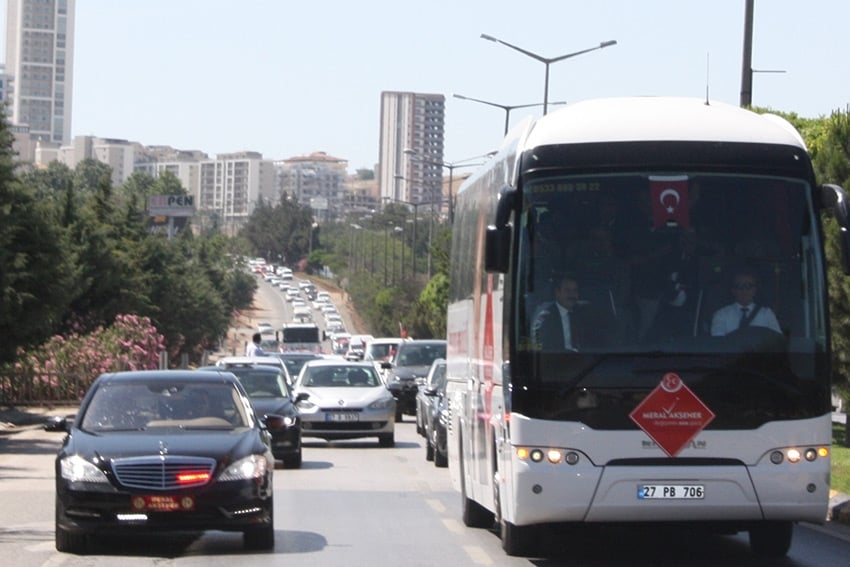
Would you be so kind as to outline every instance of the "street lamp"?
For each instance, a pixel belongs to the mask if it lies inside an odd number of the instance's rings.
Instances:
[[[355,270],[355,231],[363,228],[355,223],[351,223],[350,226],[352,230],[351,231],[350,253],[349,258],[349,265],[350,273],[353,274]]]
[[[543,115],[547,114],[548,106],[549,66],[553,63],[577,56],[582,54],[618,44],[616,40],[610,40],[602,42],[597,46],[552,58],[546,58],[532,52],[489,35],[485,34],[480,34],[482,39],[499,43],[541,62],[545,64],[545,79],[544,90]]]
[[[403,153],[410,156],[412,160],[433,165],[440,166],[449,170],[448,205],[448,213],[449,223],[453,224],[454,209],[453,206],[453,173],[454,169],[462,167],[475,167],[483,165],[483,162],[467,163],[473,160],[492,157],[497,152],[493,151],[480,155],[467,158],[453,162],[440,162],[428,160],[419,156],[417,151],[410,148],[404,148]]]
[[[454,97],[462,100],[466,100],[476,102],[487,105],[496,107],[505,110],[505,119],[504,134],[507,135],[509,128],[509,119],[511,110],[531,107],[542,106],[542,103],[537,103],[518,105],[504,105],[488,101],[478,99],[458,94],[453,94]],[[551,102],[550,104],[566,104],[566,101]]]
[[[309,232],[308,255],[308,261],[309,263],[309,258],[312,252],[313,244],[313,238],[315,230],[320,226],[317,222],[313,222],[310,228]]]

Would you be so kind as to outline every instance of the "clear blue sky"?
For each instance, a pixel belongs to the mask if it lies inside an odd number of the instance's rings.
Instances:
[[[416,2],[382,0],[297,2],[288,0],[77,0],[72,134],[129,139],[147,145],[161,144],[215,154],[247,150],[260,151],[267,159],[282,159],[321,150],[349,161],[350,170],[374,166],[378,158],[380,93],[385,90],[443,93],[446,97],[445,160],[451,163],[496,149],[503,133],[504,110],[451,97],[453,92],[507,106],[542,102],[545,65],[504,46],[480,39],[484,32],[550,59],[613,39],[619,44],[551,65],[549,101],[628,95],[677,95],[705,97],[707,83],[710,98],[738,105],[740,94],[745,0],[512,0],[432,0]],[[850,100],[850,3],[846,0],[754,0],[753,68],[786,71],[782,74],[755,73],[752,103],[813,118],[846,109]],[[511,123],[540,109],[512,110]]]

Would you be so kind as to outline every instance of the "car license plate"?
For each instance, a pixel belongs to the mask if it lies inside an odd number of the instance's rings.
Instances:
[[[131,499],[133,510],[144,511],[169,512],[172,511],[188,511],[194,509],[194,498],[190,496],[185,496],[179,497],[175,496],[153,495],[144,495],[142,496],[135,496]]]
[[[704,485],[677,485],[655,484],[638,485],[637,494],[638,499],[703,499],[705,495]]]
[[[327,421],[338,422],[354,422],[359,421],[359,417],[357,413],[349,412],[343,413],[331,413],[327,414],[326,419]]]

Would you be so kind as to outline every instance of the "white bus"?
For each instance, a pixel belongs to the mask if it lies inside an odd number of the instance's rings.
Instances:
[[[322,342],[325,338],[324,334],[317,325],[310,323],[292,323],[283,325],[280,349],[281,352],[299,351],[319,353],[322,353]]]
[[[576,523],[681,522],[729,532],[748,531],[754,553],[781,557],[789,550],[795,521],[823,522],[828,510],[831,442],[830,349],[821,211],[831,208],[842,227],[848,226],[844,191],[833,185],[816,186],[809,155],[799,134],[783,119],[703,100],[648,97],[592,100],[571,105],[511,131],[498,154],[465,182],[458,192],[452,244],[448,320],[449,463],[453,485],[461,492],[463,521],[468,526],[499,527],[504,550],[512,556],[538,553],[540,527]],[[747,294],[756,316],[729,324],[717,312]],[[546,323],[562,311],[569,312],[570,325]]]

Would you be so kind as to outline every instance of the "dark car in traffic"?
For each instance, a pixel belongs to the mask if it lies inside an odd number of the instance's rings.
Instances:
[[[296,401],[288,382],[288,375],[283,368],[236,359],[229,362],[225,358],[225,363],[210,367],[205,367],[198,370],[225,370],[235,375],[246,391],[257,414],[262,418],[267,415],[278,415],[284,418],[281,427],[268,427],[272,440],[272,449],[275,459],[282,461],[286,468],[300,468],[302,464],[301,419],[295,405]]]
[[[417,339],[400,343],[392,360],[381,363],[381,368],[385,369],[387,386],[392,393],[396,400],[396,410],[395,421],[402,422],[403,414],[416,415],[416,398],[419,385],[423,384],[430,368],[434,360],[446,357],[446,341],[437,339]]]
[[[100,375],[86,392],[78,413],[72,418],[57,418],[45,424],[46,429],[67,432],[55,461],[55,547],[61,552],[86,553],[91,537],[119,534],[217,530],[242,532],[244,546],[249,549],[269,549],[274,547],[273,500],[274,458],[267,426],[280,425],[285,417],[270,415],[259,419],[244,389],[234,375],[220,371],[164,370],[120,372]]]
[[[445,359],[441,358],[433,362],[425,382],[419,389],[417,396],[417,430],[425,439],[426,452],[425,457],[427,461],[433,461],[436,467],[444,467],[448,466],[447,441],[447,410],[446,387],[447,380]]]

